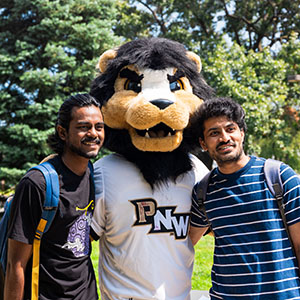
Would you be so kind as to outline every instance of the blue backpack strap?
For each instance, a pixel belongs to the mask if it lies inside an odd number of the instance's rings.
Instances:
[[[46,187],[45,201],[43,207],[42,216],[40,217],[48,221],[47,222],[44,232],[46,232],[49,228],[56,213],[59,201],[59,179],[56,171],[54,167],[50,162],[47,161],[43,163],[32,168],[41,171],[45,179]]]
[[[3,275],[4,276],[6,272],[7,256],[7,243],[8,237],[7,235],[8,225],[10,214],[12,199],[14,197],[10,196],[6,201],[4,207],[4,213],[0,221],[0,264],[1,264],[0,268]]]
[[[95,189],[94,174],[94,169],[93,165],[89,160],[88,165],[88,166],[90,170],[90,181],[91,191],[93,196],[94,204],[95,206],[95,203],[96,199],[94,199],[95,197]]]
[[[88,165],[88,166],[90,170],[90,174],[93,186],[94,186],[94,169],[93,165],[89,160]]]
[[[94,174],[94,169],[93,165],[89,160],[88,165],[88,166],[90,170],[92,177]]]
[[[43,163],[32,168],[41,171],[45,179],[46,186],[45,199],[43,207],[42,215],[37,228],[36,231],[33,243],[32,273],[31,288],[31,300],[39,300],[39,277],[40,255],[40,249],[41,239],[43,235],[49,228],[53,220],[56,213],[59,201],[59,180],[58,175],[55,169],[52,164],[47,161]]]

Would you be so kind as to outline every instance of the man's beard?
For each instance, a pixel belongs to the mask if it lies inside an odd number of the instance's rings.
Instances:
[[[74,146],[73,144],[70,144],[68,145],[70,150],[71,151],[76,154],[82,157],[89,159],[95,158],[98,154],[99,151],[98,150],[96,154],[94,153],[89,153],[85,152],[79,148]],[[102,143],[101,142],[98,138],[97,140],[86,139],[81,142],[88,141],[93,141],[97,143],[98,144]],[[100,148],[99,149],[100,151]]]
[[[239,151],[234,155],[233,156],[231,155],[226,156],[225,154],[224,158],[222,155],[217,155],[217,154],[212,157],[212,159],[213,159],[217,162],[218,166],[222,166],[228,163],[236,162],[239,161],[243,153],[243,151],[242,146]],[[226,145],[227,143],[220,143],[216,148],[217,150],[219,146]],[[236,147],[238,146],[234,143],[228,143],[228,144],[234,147]]]
[[[72,145],[70,145],[69,149],[73,152],[80,156],[88,159],[94,158],[98,155],[97,154],[91,153],[87,153],[76,147]]]

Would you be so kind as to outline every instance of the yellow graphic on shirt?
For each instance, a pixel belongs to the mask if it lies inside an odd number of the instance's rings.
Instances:
[[[80,211],[84,212],[80,214],[69,230],[69,232],[66,243],[61,247],[64,249],[71,250],[75,257],[81,257],[89,254],[90,241],[89,237],[90,231],[90,226],[92,218],[92,211],[94,208],[94,200],[91,200],[87,206],[83,208],[76,207],[76,211]]]
[[[86,207],[82,208],[76,207],[76,211],[85,211],[85,216],[87,213],[90,206],[92,211],[94,208],[94,200],[91,200],[90,202]]]

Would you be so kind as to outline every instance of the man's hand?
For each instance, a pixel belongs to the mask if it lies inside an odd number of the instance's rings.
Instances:
[[[208,229],[208,227],[198,227],[190,226],[189,233],[189,235],[194,246],[198,242]]]
[[[292,225],[288,227],[288,228],[293,245],[295,252],[295,254],[297,258],[298,264],[299,269],[300,267],[300,222],[297,223]],[[300,274],[299,275],[300,277]]]

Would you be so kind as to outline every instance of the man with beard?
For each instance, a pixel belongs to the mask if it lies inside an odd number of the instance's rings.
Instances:
[[[205,210],[200,209],[197,199],[197,184],[194,188],[190,234],[193,244],[197,243],[210,225],[215,237],[214,263],[212,269],[212,287],[210,291],[210,299],[300,299],[299,263],[300,259],[300,179],[292,169],[282,162],[280,166],[280,175],[282,180],[284,193],[283,199],[285,214],[290,235],[290,241],[281,216],[277,201],[268,188],[264,172],[265,159],[246,155],[243,149],[243,144],[246,130],[245,115],[241,106],[229,98],[216,98],[205,102],[196,113],[191,126],[197,133],[201,147],[216,161],[217,167],[211,173],[204,204]]]
[[[42,300],[55,299],[80,299],[91,300],[98,299],[96,281],[90,256],[91,250],[89,236],[91,218],[94,207],[94,187],[90,169],[88,165],[90,159],[96,157],[102,145],[104,138],[104,126],[102,114],[98,103],[88,94],[78,94],[67,99],[60,108],[55,128],[55,133],[49,137],[49,145],[58,155],[48,160],[54,167],[58,175],[60,188],[60,196],[58,208],[53,221],[49,229],[43,236],[40,251],[39,292],[38,298]],[[33,242],[37,226],[41,218],[41,214],[45,196],[45,180],[41,172],[37,170],[30,170],[22,179],[17,188],[12,204],[12,209],[8,234],[8,260],[4,296],[5,300],[31,299],[31,279]]]

